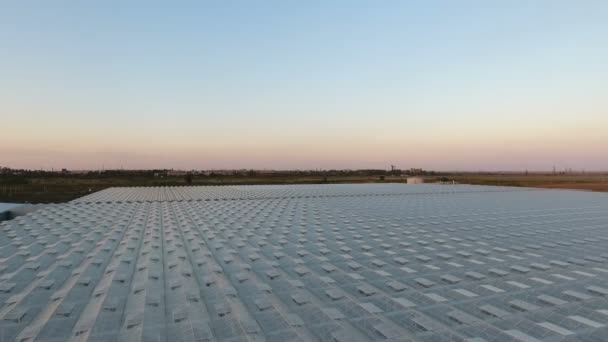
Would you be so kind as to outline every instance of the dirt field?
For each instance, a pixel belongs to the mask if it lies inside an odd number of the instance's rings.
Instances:
[[[530,175],[516,174],[495,174],[491,175],[483,174],[456,174],[446,176],[461,183],[485,185],[497,185],[527,187],[552,188],[572,189],[594,191],[608,192],[608,174],[564,175],[544,175],[534,174]]]
[[[573,189],[592,191],[608,192],[608,183],[564,183],[562,184],[547,184],[541,185],[538,187],[549,188]]]
[[[379,176],[359,177],[352,176],[346,177],[333,176],[325,177],[231,177],[233,176],[211,178],[209,177],[193,178],[191,184],[187,183],[183,177],[167,177],[162,179],[147,177],[135,177],[87,178],[66,176],[64,177],[40,178],[29,178],[22,183],[4,182],[0,178],[0,202],[19,203],[57,203],[66,202],[81,197],[85,195],[111,187],[128,186],[173,186],[196,185],[242,185],[265,184],[312,184],[335,183],[359,183],[382,182],[404,182],[401,177],[386,177],[382,181]]]
[[[124,186],[179,186],[188,185],[183,177],[172,177],[160,178],[136,176],[114,177],[99,177],[57,176],[45,178],[27,178],[20,182],[10,181],[0,178],[0,202],[29,203],[57,203],[66,202],[109,187]],[[591,191],[601,191],[608,192],[608,174],[567,175],[517,174],[502,174],[456,173],[428,176],[424,177],[427,182],[437,182],[441,180],[446,180],[470,184],[527,187],[575,189]],[[280,184],[367,183],[384,182],[405,182],[405,177],[387,176],[383,179],[379,176],[268,176],[262,177],[250,176],[227,176],[225,177],[193,177],[191,185],[223,185]]]

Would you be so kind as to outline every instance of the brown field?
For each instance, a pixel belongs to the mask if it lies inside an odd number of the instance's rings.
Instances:
[[[22,183],[0,178],[0,202],[31,203],[57,203],[66,202],[93,192],[102,190],[109,187],[124,186],[182,186],[187,184],[183,177],[167,177],[162,179],[150,177],[134,176],[97,177],[58,176],[45,178],[28,178]],[[476,173],[446,173],[429,176],[424,176],[426,182],[438,182],[443,178],[460,183],[486,185],[570,189],[608,192],[608,174],[561,175],[541,174],[522,174],[506,173],[502,174]],[[191,185],[233,185],[256,184],[314,184],[404,182],[406,178],[395,176],[386,176],[382,180],[380,176],[367,176],[252,176],[193,177]]]
[[[608,183],[564,183],[562,184],[547,184],[541,185],[538,187],[547,188],[573,189],[580,190],[594,191],[603,192],[608,192]]]
[[[307,184],[393,182],[404,181],[399,177],[392,177],[386,176],[383,181],[377,176],[329,176],[325,177],[315,176],[270,176],[262,177],[250,176],[198,177],[193,178],[191,184],[187,184],[183,177],[167,177],[162,179],[150,177],[138,176],[94,177],[61,176],[44,178],[40,177],[28,178],[22,183],[8,182],[0,177],[0,202],[19,203],[58,203],[65,202],[111,187],[145,186],[224,185],[284,184]]]
[[[608,174],[599,173],[595,174],[561,175],[532,174],[528,175],[520,174],[470,174],[453,174],[446,176],[450,179],[454,179],[456,182],[463,183],[485,185],[499,185],[524,187],[555,188],[580,190],[608,192]]]

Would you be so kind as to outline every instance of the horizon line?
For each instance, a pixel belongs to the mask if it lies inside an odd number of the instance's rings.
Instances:
[[[219,168],[201,169],[169,168],[101,168],[95,169],[45,168],[34,169],[32,168],[19,168],[0,165],[0,169],[4,169],[24,171],[63,172],[63,170],[67,171],[92,172],[119,171],[181,171],[190,172],[194,171],[201,172],[226,171],[282,172],[315,172],[338,171],[391,171],[390,169],[378,168],[327,168],[305,169],[293,168],[295,169],[276,169],[237,168]],[[406,169],[396,168],[395,171],[403,171],[420,170],[424,172],[466,173],[551,173],[556,174],[571,173],[608,173],[608,169],[562,168],[564,169],[551,169],[547,170],[541,169],[494,169],[496,170],[482,169],[475,170],[469,169],[452,169],[454,170],[445,169],[404,168]]]

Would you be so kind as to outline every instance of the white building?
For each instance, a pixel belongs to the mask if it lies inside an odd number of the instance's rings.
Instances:
[[[408,177],[407,180],[407,184],[420,184],[424,183],[424,179],[421,177]]]

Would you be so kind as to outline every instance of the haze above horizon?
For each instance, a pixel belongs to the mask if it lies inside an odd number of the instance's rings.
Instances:
[[[474,1],[242,1],[159,3],[143,1],[64,2],[8,1],[0,5],[0,116],[3,128],[0,137],[0,166],[35,169],[162,168],[188,169],[310,169],[385,168],[391,164],[435,170],[550,170],[554,165],[559,169],[608,170],[608,97],[606,91],[608,80],[608,1],[547,1],[524,2]]]

